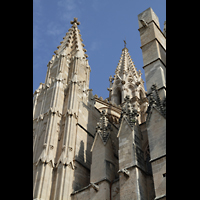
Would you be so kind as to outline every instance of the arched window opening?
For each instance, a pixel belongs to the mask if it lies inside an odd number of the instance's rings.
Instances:
[[[115,104],[120,105],[122,102],[122,97],[120,89],[118,89],[117,94],[117,103]]]
[[[116,88],[116,89],[111,99],[112,99],[112,100],[116,105],[120,105],[122,102],[122,96],[120,88]]]

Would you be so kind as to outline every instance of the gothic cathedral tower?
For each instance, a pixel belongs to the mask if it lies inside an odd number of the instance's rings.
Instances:
[[[80,25],[76,17],[71,22],[72,26],[66,34],[48,64],[45,83],[41,83],[38,89],[34,92],[33,107],[33,200],[86,200],[90,199],[139,200],[166,199],[166,130],[166,83],[165,79],[166,69],[166,24],[163,33],[160,29],[158,18],[150,7],[138,15],[139,29],[141,41],[145,75],[147,86],[147,93],[144,88],[144,82],[141,77],[141,70],[137,71],[125,43],[114,76],[109,76],[109,97],[105,99],[92,94],[92,89],[89,89],[90,68],[78,25]]]
[[[161,31],[158,17],[155,13],[152,8],[149,8],[144,11],[138,15],[138,20],[142,52],[143,56],[143,68],[145,72],[145,76],[147,89],[147,94],[149,101],[149,106],[147,112],[148,113],[146,122],[148,135],[150,153],[152,170],[155,188],[156,199],[160,199],[165,200],[166,198],[166,21],[164,24],[164,28],[163,32]]]
[[[79,187],[87,185],[89,181],[89,170],[91,154],[86,145],[92,145],[93,134],[90,138],[83,130],[88,130],[88,132],[94,132],[96,127],[90,126],[89,121],[96,124],[95,119],[101,115],[97,112],[92,112],[94,109],[94,102],[92,93],[89,87],[90,67],[88,63],[85,46],[82,42],[80,31],[77,26],[80,24],[75,17],[71,22],[72,26],[68,31],[61,44],[55,52],[47,66],[47,71],[45,83],[40,85],[34,94],[33,109],[33,199],[63,199],[68,198],[69,194],[75,189],[73,185],[81,178],[81,170],[87,175],[88,173],[88,178],[84,178]],[[77,165],[79,170],[76,170],[77,175],[74,181],[74,170]],[[80,165],[82,159],[84,166]]]

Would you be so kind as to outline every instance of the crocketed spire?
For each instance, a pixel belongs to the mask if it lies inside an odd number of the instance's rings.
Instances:
[[[109,96],[109,100],[117,105],[121,105],[124,101],[124,98],[128,95],[132,98],[136,95],[139,99],[140,97],[138,92],[142,89],[142,96],[144,97],[145,90],[144,89],[144,84],[143,86],[144,81],[142,80],[141,75],[142,74],[140,70],[137,71],[126,46],[127,44],[125,40],[124,43],[124,48],[122,49],[122,53],[119,62],[115,71],[115,73],[114,77],[110,76],[109,79],[110,83],[110,87],[108,89],[110,93]]]
[[[129,73],[127,72],[132,72],[132,74],[134,74],[137,78],[138,76],[139,75],[135,72],[137,72],[134,64],[129,53],[127,47],[126,49],[126,45],[122,50],[122,52],[119,62],[115,71],[116,76],[118,76],[123,80],[124,80],[126,76]]]
[[[57,55],[61,54],[64,55],[69,55],[83,58],[83,57],[87,58],[89,56],[84,52],[88,51],[84,48],[85,45],[81,42],[83,41],[81,37],[80,30],[78,29],[78,25],[80,25],[80,23],[77,18],[74,18],[74,20],[70,22],[72,25],[72,27],[67,32],[65,37],[63,37],[64,40],[60,42],[62,44],[57,47],[58,49],[55,51],[53,52]]]

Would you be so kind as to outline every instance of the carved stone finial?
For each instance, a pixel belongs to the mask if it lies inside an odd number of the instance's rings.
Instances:
[[[157,85],[155,84],[154,83],[151,87],[151,90],[154,91],[157,89]]]
[[[113,75],[110,75],[109,80],[109,82],[111,82],[115,79],[111,76]]]
[[[150,110],[151,112],[152,107],[155,107],[165,118],[166,116],[166,98],[162,99],[164,100],[162,102],[161,100],[158,93],[158,89],[156,84],[153,84],[151,87],[151,93],[148,98],[149,100],[149,104],[148,108],[146,112],[148,114],[147,117],[147,122],[150,118],[151,114]]]
[[[140,69],[138,72],[138,76],[141,76],[142,74]]]
[[[104,145],[106,144],[110,134],[111,129],[112,131],[111,125],[108,120],[106,116],[106,112],[104,109],[101,113],[101,116],[99,122],[97,123],[96,130],[96,134],[99,134],[101,138]]]
[[[112,81],[115,79],[111,76],[113,75],[110,75],[109,79],[110,85],[110,89],[112,87],[113,83]]]
[[[124,48],[126,48],[126,43],[127,45],[126,40],[127,39],[123,40],[124,42]]]
[[[80,22],[78,22],[78,18],[75,18],[74,16],[74,21],[70,21],[71,24],[75,24],[80,25]]]
[[[129,94],[128,96],[127,94],[125,98],[124,97],[124,102],[125,102],[122,108],[121,116],[120,119],[121,122],[123,116],[124,117],[125,117],[131,126],[132,127],[134,126],[137,120],[137,118],[139,115],[136,109],[134,109],[134,108],[130,101],[131,101],[130,98]]]

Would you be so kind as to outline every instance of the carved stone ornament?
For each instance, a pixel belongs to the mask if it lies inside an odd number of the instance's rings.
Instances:
[[[152,91],[150,95],[149,96],[149,104],[148,108],[146,112],[148,114],[147,117],[147,122],[149,121],[151,114],[151,110],[154,106],[166,119],[166,97],[164,98],[162,102],[161,101],[161,100],[158,94],[158,90],[156,84],[153,84],[151,88],[151,92]]]
[[[138,76],[141,76],[142,74],[140,69],[137,73],[138,73]]]
[[[70,166],[74,171],[75,167],[73,160],[72,161],[68,161],[68,159],[65,155],[65,151],[66,147],[64,146],[63,145],[62,152],[59,159],[58,160],[57,164],[55,166],[56,169],[59,165],[59,164],[63,164],[66,168],[66,166]]]
[[[96,130],[96,134],[99,134],[101,138],[103,143],[104,143],[104,145],[106,144],[110,134],[111,129],[112,131],[111,125],[108,121],[107,116],[106,118],[105,110],[103,110],[101,114],[101,116],[99,122],[97,123]]]
[[[120,119],[120,123],[123,117],[125,117],[132,128],[134,126],[137,120],[137,118],[139,115],[136,109],[135,110],[133,104],[130,103],[131,99],[130,101],[130,96],[128,95],[124,98],[124,102],[125,102],[122,108],[121,116]]]
[[[77,120],[78,118],[78,114],[71,109],[68,109],[65,115],[66,116],[71,116],[69,117],[74,116]]]
[[[50,114],[54,114],[52,115],[56,114],[59,118],[60,116],[61,118],[62,114],[61,112],[57,110],[57,111],[53,108],[51,107],[48,111],[42,114],[41,114],[37,117],[32,120],[36,120],[36,122],[42,121],[46,115],[48,116]]]
[[[129,177],[130,176],[130,172],[125,168],[120,170],[119,169],[118,173],[124,173],[125,176]]]
[[[52,167],[54,167],[54,159],[51,153],[49,154],[51,155],[47,155],[46,152],[46,145],[47,147],[46,142],[43,146],[43,150],[38,159],[36,163],[36,167],[38,165],[40,161],[45,164],[51,163]]]

